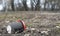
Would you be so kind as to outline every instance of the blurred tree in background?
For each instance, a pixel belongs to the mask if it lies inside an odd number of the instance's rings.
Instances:
[[[7,4],[6,7],[7,11],[10,11],[8,10],[13,11],[19,11],[17,10],[22,11],[34,11],[47,10],[51,10],[49,11],[54,10],[60,10],[60,0],[5,0],[7,1],[6,4]],[[4,0],[3,2],[5,2]]]

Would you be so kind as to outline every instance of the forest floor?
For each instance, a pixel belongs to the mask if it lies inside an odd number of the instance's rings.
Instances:
[[[21,11],[19,12],[15,11],[17,12],[13,12],[3,13],[5,12],[0,13],[0,36],[60,36],[60,13],[56,13],[58,12],[54,13],[54,12],[43,11],[39,12],[41,11]],[[8,21],[12,22],[18,20],[18,19],[23,20],[25,23],[27,27],[27,28],[24,32],[16,34],[1,34],[1,28],[5,26],[3,25],[7,25],[6,21],[7,22]]]

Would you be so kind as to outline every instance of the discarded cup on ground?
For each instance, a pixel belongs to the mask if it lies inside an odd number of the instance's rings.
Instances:
[[[6,28],[7,32],[7,33],[12,34],[10,33],[15,33],[15,32],[19,33],[23,32],[26,28],[26,26],[24,22],[20,20],[19,20],[16,22],[9,23],[9,26],[8,24]]]

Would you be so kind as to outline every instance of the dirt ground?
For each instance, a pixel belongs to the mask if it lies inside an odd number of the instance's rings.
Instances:
[[[54,13],[50,12],[46,11],[48,12],[44,11],[39,12],[41,11],[21,11],[19,12],[13,12],[3,13],[5,12],[0,13],[0,36],[60,36],[60,13]],[[24,21],[27,27],[27,28],[24,32],[16,34],[5,34],[3,31],[3,34],[1,28],[5,26],[3,25],[8,25],[7,21],[8,21],[12,22],[17,20],[20,19]]]

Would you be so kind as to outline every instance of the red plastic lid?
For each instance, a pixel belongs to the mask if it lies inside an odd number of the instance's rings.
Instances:
[[[24,28],[24,30],[26,30],[26,26],[24,22],[22,21]]]
[[[26,26],[24,22],[25,21],[19,20],[17,20],[17,22],[21,22],[24,28],[24,30],[26,30]]]

